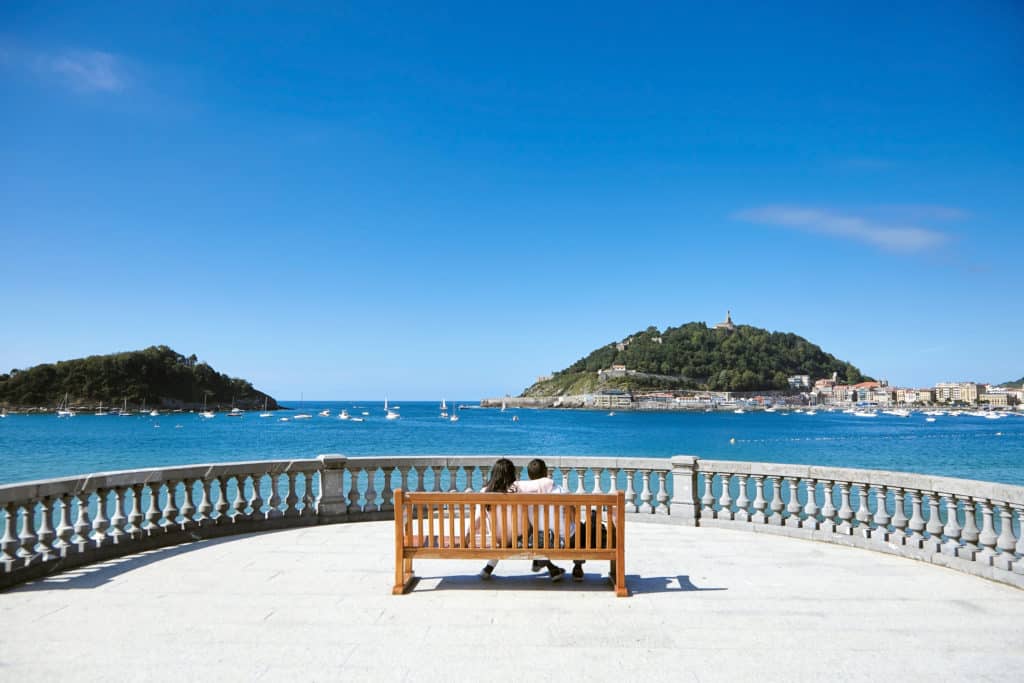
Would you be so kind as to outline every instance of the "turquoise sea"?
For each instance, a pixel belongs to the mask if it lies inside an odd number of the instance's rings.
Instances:
[[[994,421],[975,416],[939,417],[931,424],[920,413],[904,418],[882,415],[871,420],[840,413],[797,414],[769,413],[616,413],[552,410],[455,409],[459,402],[448,403],[459,422],[440,419],[438,402],[396,402],[402,419],[386,421],[382,402],[308,402],[300,408],[313,419],[282,422],[296,411],[281,411],[266,419],[251,411],[239,419],[220,414],[208,421],[189,413],[121,417],[83,414],[61,420],[54,415],[10,415],[0,421],[0,484],[101,471],[223,461],[314,457],[325,452],[352,455],[526,455],[543,454],[654,457],[688,454],[706,458],[813,464],[911,471],[1024,485],[1024,417],[1016,415]],[[367,412],[362,423],[337,419],[343,408],[356,418]],[[331,410],[330,418],[317,415],[323,409]]]

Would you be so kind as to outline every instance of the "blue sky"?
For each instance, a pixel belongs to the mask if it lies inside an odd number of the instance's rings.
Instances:
[[[5,295],[0,333],[0,368],[165,343],[282,398],[468,399],[519,392],[538,375],[566,366],[592,349],[645,327],[720,320],[728,307],[737,322],[798,333],[876,377],[919,386],[950,379],[1003,381],[1024,375],[1020,219],[1024,205],[1024,11],[1016,2],[793,4],[781,9],[762,3],[667,3],[663,7],[609,4],[421,7],[377,2],[346,5],[86,3],[0,6],[0,263]]]

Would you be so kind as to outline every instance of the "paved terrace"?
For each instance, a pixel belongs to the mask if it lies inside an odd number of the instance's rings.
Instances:
[[[626,573],[633,597],[617,600],[601,579],[608,563],[589,563],[586,582],[554,584],[529,572],[525,560],[502,563],[490,583],[477,579],[478,562],[417,560],[418,584],[408,596],[393,596],[393,524],[385,521],[318,526],[208,540],[114,559],[13,588],[1,595],[0,677],[8,681],[72,677],[76,680],[359,680],[670,680],[674,681],[743,680],[1012,680],[1024,672],[1024,591],[930,564],[849,547],[729,529],[689,527],[629,519]]]

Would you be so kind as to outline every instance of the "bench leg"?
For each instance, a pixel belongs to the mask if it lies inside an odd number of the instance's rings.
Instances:
[[[609,576],[613,580],[615,592],[617,597],[629,597],[630,594],[625,582],[624,567],[624,563],[610,560]]]
[[[412,558],[396,558],[395,575],[395,583],[393,587],[393,595],[405,594],[409,589],[415,578],[413,570]]]

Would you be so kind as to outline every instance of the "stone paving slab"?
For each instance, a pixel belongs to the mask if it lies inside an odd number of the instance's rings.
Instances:
[[[632,680],[645,677],[676,681],[873,680],[897,676],[904,680],[1007,680],[1024,669],[1024,591],[927,564],[858,549],[723,529],[629,522],[626,570],[633,597],[618,600],[602,579],[608,563],[588,562],[586,582],[553,584],[543,575],[531,575],[527,561],[502,561],[491,582],[478,579],[479,562],[423,560],[415,564],[420,581],[408,596],[392,596],[392,523],[378,522],[314,527],[214,540],[154,551],[73,571],[0,593],[0,680],[74,676],[75,680],[320,680]]]

